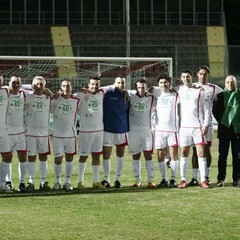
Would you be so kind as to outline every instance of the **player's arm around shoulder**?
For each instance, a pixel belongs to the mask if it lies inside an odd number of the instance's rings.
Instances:
[[[101,86],[99,89],[103,91],[105,93],[106,93],[115,89],[115,86],[113,85],[108,85],[106,86]]]
[[[157,86],[152,86],[148,88],[146,94],[146,96],[153,96],[155,98],[159,97],[161,95],[161,91],[159,87]]]
[[[1,89],[4,89],[7,93],[9,96],[10,92],[10,87],[8,86],[2,86]]]
[[[176,90],[174,91],[179,92],[184,86],[184,85],[182,82],[181,84],[173,86],[171,89]],[[193,84],[193,86],[194,86],[194,85]]]
[[[73,96],[75,98],[79,99],[80,103],[83,99],[87,99],[89,94],[89,91],[86,89],[82,90],[84,91],[79,91],[74,93]]]

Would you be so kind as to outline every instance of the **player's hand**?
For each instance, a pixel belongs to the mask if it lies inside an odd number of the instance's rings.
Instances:
[[[208,130],[208,126],[203,126],[201,129],[202,135],[206,135]]]
[[[60,89],[58,92],[54,93],[53,98],[55,99],[59,99],[57,98],[63,94],[63,93]]]
[[[81,93],[86,93],[84,94],[88,93],[88,89],[86,88],[82,88],[79,90]]]
[[[148,93],[153,93],[154,87],[152,86],[150,86],[147,90]]]
[[[52,99],[54,95],[50,89],[49,88],[45,88],[43,91],[43,93],[47,96],[48,96]]]

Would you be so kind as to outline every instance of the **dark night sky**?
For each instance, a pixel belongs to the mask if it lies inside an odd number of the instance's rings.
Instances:
[[[228,39],[228,44],[231,45],[240,45],[240,0],[225,0],[224,7],[225,14],[226,20],[227,31]]]

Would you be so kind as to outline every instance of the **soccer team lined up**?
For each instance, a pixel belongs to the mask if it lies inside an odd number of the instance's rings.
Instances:
[[[68,191],[73,190],[71,179],[73,168],[73,159],[77,152],[79,156],[78,167],[78,182],[77,189],[85,189],[84,176],[88,155],[92,156],[93,188],[103,189],[111,187],[110,175],[112,146],[116,146],[116,172],[114,182],[114,188],[122,188],[121,177],[124,164],[124,152],[127,145],[132,158],[132,167],[135,180],[133,187],[140,187],[143,181],[141,175],[141,152],[144,156],[147,175],[147,186],[151,188],[172,187],[185,188],[189,185],[198,185],[198,172],[200,172],[200,186],[205,189],[209,189],[210,183],[209,177],[211,161],[210,147],[213,137],[212,114],[219,123],[218,131],[219,149],[217,187],[223,187],[226,174],[226,165],[229,146],[231,142],[233,161],[233,185],[238,187],[240,176],[240,131],[239,127],[240,119],[239,93],[235,76],[230,75],[226,77],[224,90],[216,85],[208,83],[209,68],[203,65],[197,70],[198,82],[193,84],[191,70],[182,71],[178,85],[172,86],[172,78],[167,74],[161,74],[157,77],[158,87],[147,86],[146,79],[142,78],[135,81],[135,90],[125,90],[125,79],[120,75],[116,77],[113,85],[100,88],[100,77],[90,77],[87,88],[73,94],[71,83],[68,79],[61,81],[61,91],[53,94],[49,89],[45,88],[46,82],[42,76],[36,76],[32,82],[32,91],[22,90],[20,76],[11,76],[8,87],[2,87],[4,79],[1,79],[0,100],[0,150],[2,157],[0,172],[0,192],[14,193],[11,177],[11,170],[12,154],[16,150],[19,161],[19,183],[18,190],[22,192],[30,192],[35,190],[35,171],[37,155],[39,159],[40,189],[46,191],[64,189]],[[54,155],[54,166],[55,182],[50,186],[47,180],[47,160],[50,153],[50,134],[49,123],[50,113],[53,113],[53,121],[52,144]],[[162,179],[160,183],[156,184],[154,178],[154,163],[152,157],[154,147],[157,151],[158,164]],[[190,149],[193,144],[192,180],[187,184],[187,173]],[[168,149],[171,160],[171,176],[168,182],[165,160]],[[100,180],[100,155],[103,154],[104,181]],[[65,167],[64,182],[62,178],[62,166],[63,158],[65,158]],[[77,136],[76,122],[77,116],[80,115],[79,132]],[[176,184],[176,177],[180,168],[180,183]],[[179,159],[178,154],[179,146],[181,150]],[[24,182],[28,177],[28,184]]]

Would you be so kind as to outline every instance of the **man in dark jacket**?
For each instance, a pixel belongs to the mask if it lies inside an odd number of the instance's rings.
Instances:
[[[218,166],[217,187],[223,187],[226,176],[227,159],[229,148],[231,142],[232,154],[232,163],[233,171],[232,169],[233,186],[240,186],[240,92],[237,88],[237,79],[232,75],[228,75],[225,80],[225,87],[224,91],[218,94],[215,98],[213,104],[213,114],[219,124],[218,127],[219,150]]]

